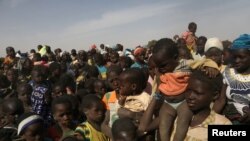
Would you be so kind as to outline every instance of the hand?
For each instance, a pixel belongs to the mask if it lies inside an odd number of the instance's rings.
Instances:
[[[220,72],[220,71],[214,68],[209,67],[205,67],[204,70],[206,72],[206,76],[207,75],[211,78],[215,78]]]
[[[243,110],[242,108],[244,115],[239,119],[241,123],[250,123],[250,108],[246,106],[244,108],[243,106]]]

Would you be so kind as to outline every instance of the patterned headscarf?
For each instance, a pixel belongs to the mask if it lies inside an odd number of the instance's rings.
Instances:
[[[241,35],[236,39],[233,41],[231,49],[249,49],[250,51],[250,34],[243,34]]]

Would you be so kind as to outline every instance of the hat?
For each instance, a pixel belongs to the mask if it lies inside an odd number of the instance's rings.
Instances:
[[[206,52],[211,48],[215,47],[216,48],[222,51],[223,50],[223,46],[222,43],[218,38],[214,37],[215,38],[209,38],[206,42],[204,50]]]
[[[231,49],[250,49],[250,35],[248,34],[243,34],[241,35],[236,39],[233,41]]]
[[[35,123],[43,123],[43,120],[41,116],[31,113],[27,113],[23,114],[20,118],[20,120],[18,126],[18,133],[16,134],[20,135],[26,128]]]

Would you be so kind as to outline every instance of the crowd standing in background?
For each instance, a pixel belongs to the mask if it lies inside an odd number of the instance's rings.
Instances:
[[[196,35],[197,25],[192,21],[188,26],[188,30],[179,36],[175,35],[173,39],[165,38],[150,41],[147,46],[138,46],[133,49],[127,49],[118,43],[112,48],[108,45],[100,44],[100,46],[92,45],[89,50],[78,50],[72,49],[70,53],[58,48],[54,49],[47,45],[39,45],[27,53],[15,52],[19,48],[6,47],[6,57],[0,59],[0,141],[110,141],[160,141],[207,140],[208,125],[216,124],[223,125],[249,125],[250,119],[250,34],[243,34],[232,41],[222,41],[216,37],[210,38]]]

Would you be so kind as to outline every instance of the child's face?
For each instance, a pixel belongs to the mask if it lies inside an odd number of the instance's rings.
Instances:
[[[211,59],[219,65],[221,65],[222,61],[222,54],[223,52],[217,48],[213,48],[209,49],[205,54],[207,59],[208,58]]]
[[[167,57],[164,53],[160,52],[158,53],[153,54],[153,56],[152,56],[157,68],[159,72],[163,74],[169,72],[173,72],[175,68],[178,64],[177,60],[176,59]]]
[[[238,49],[240,50],[236,50],[232,51],[232,58],[233,64],[232,64],[235,69],[240,73],[244,73],[246,71],[250,68],[250,52],[248,50],[242,49]]]
[[[128,74],[123,75],[125,74],[121,74],[119,78],[120,81],[119,94],[123,96],[133,95],[135,91],[135,89],[137,88],[133,87],[133,84],[129,82],[128,81],[126,77],[127,77],[126,75]]]
[[[93,104],[92,102],[92,107],[88,109],[87,108],[85,114],[86,116],[88,121],[97,122],[95,123],[100,123],[104,120],[105,114],[105,108],[103,103],[101,102],[94,102]]]
[[[111,73],[107,74],[107,78],[109,85],[110,86],[112,90],[117,90],[119,87],[119,83],[120,85],[119,80],[119,75],[118,74],[114,72],[109,72]]]
[[[99,94],[104,95],[106,92],[106,88],[105,84],[101,82],[97,82],[96,84],[95,82],[95,92]]]
[[[52,93],[52,98],[55,98],[63,95],[63,90],[61,86],[55,86]]]
[[[69,127],[71,123],[73,117],[72,116],[72,107],[70,107],[70,105],[66,103],[62,104],[59,104],[55,105],[55,111],[54,115],[53,115],[55,119],[61,126],[65,127]]]
[[[43,77],[42,72],[38,71],[33,71],[32,74],[32,79],[38,84],[39,84],[43,81]]]
[[[119,55],[112,53],[110,56],[110,61],[113,63],[117,63],[119,59]]]
[[[188,106],[193,112],[199,111],[203,109],[209,108],[210,106],[211,101],[213,100],[215,95],[214,93],[209,86],[209,85],[201,81],[196,79],[190,78],[187,88],[186,95],[185,95]]]
[[[7,71],[7,79],[11,82],[13,83],[17,81],[17,76],[18,78],[17,74],[14,74],[16,73],[12,70],[8,70],[10,71]]]
[[[18,98],[23,102],[29,105],[31,102],[30,98],[32,91],[32,89],[27,88],[29,87],[24,86],[20,88],[18,92]]]
[[[43,131],[44,133],[43,124],[41,123],[35,123],[27,127],[27,129],[25,129],[24,134],[21,136],[27,141],[44,141],[44,136]]]

